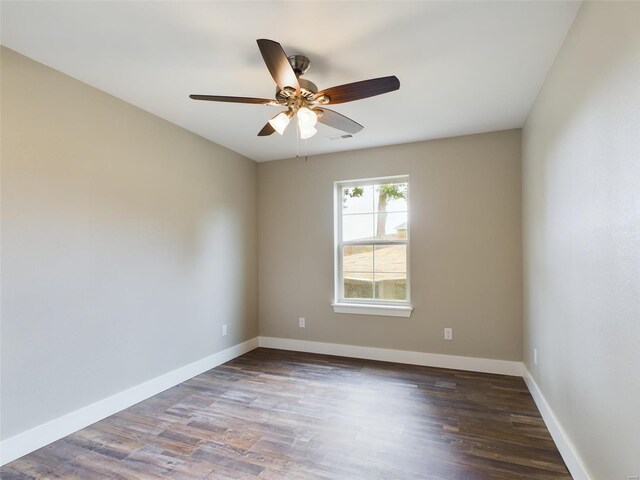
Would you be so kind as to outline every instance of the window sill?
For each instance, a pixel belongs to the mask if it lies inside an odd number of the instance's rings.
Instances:
[[[371,304],[349,303],[333,303],[332,306],[335,313],[371,315],[382,316],[405,317],[410,317],[410,316],[414,307],[405,305],[381,305]]]

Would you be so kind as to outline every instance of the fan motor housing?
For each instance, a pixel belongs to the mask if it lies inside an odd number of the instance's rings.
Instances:
[[[307,79],[298,78],[298,82],[300,86],[300,97],[307,100],[311,100],[314,95],[319,91],[316,85],[310,81],[306,80]],[[288,100],[296,97],[296,90],[291,87],[286,87],[283,89],[276,88],[276,92],[275,96],[277,101],[280,103],[286,104]]]

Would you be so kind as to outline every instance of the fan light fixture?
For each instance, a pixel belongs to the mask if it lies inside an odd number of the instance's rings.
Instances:
[[[312,110],[306,107],[301,107],[297,112],[298,124],[300,132],[300,139],[306,139],[310,138],[316,134],[318,130],[314,126],[316,125],[318,118],[317,114]]]
[[[302,139],[306,139],[310,138],[316,134],[318,130],[313,127],[314,126],[305,128],[299,125],[300,134],[300,138]]]
[[[301,129],[307,129],[312,128],[316,125],[318,118],[317,114],[308,108],[306,107],[301,107],[297,112],[298,121]]]
[[[281,112],[269,121],[269,123],[278,134],[283,135],[284,131],[289,124],[292,117],[295,115],[297,116],[301,140],[310,138],[316,134],[318,129],[314,128],[316,124],[319,116],[312,110],[306,107],[301,107],[296,110],[290,110],[286,112]]]
[[[271,125],[278,134],[283,135],[285,129],[288,125],[292,116],[292,112],[281,112],[276,116],[268,121]]]

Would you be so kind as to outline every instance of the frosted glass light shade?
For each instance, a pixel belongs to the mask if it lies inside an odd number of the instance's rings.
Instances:
[[[268,121],[274,129],[278,134],[283,135],[285,129],[288,125],[290,121],[290,117],[286,112],[282,112],[275,117]]]
[[[316,134],[317,133],[317,129],[316,129],[312,126],[313,127],[304,128],[300,125],[300,138],[302,139],[306,139],[310,138]]]
[[[317,122],[317,114],[308,108],[302,107],[297,111],[298,122],[301,129],[313,128]]]

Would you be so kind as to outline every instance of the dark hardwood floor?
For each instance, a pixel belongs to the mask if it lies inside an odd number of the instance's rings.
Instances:
[[[2,480],[43,478],[50,479],[275,479],[279,480],[334,479],[427,479],[431,480],[488,479],[554,480],[571,478],[521,378],[263,349],[257,349],[4,466],[0,471]]]

